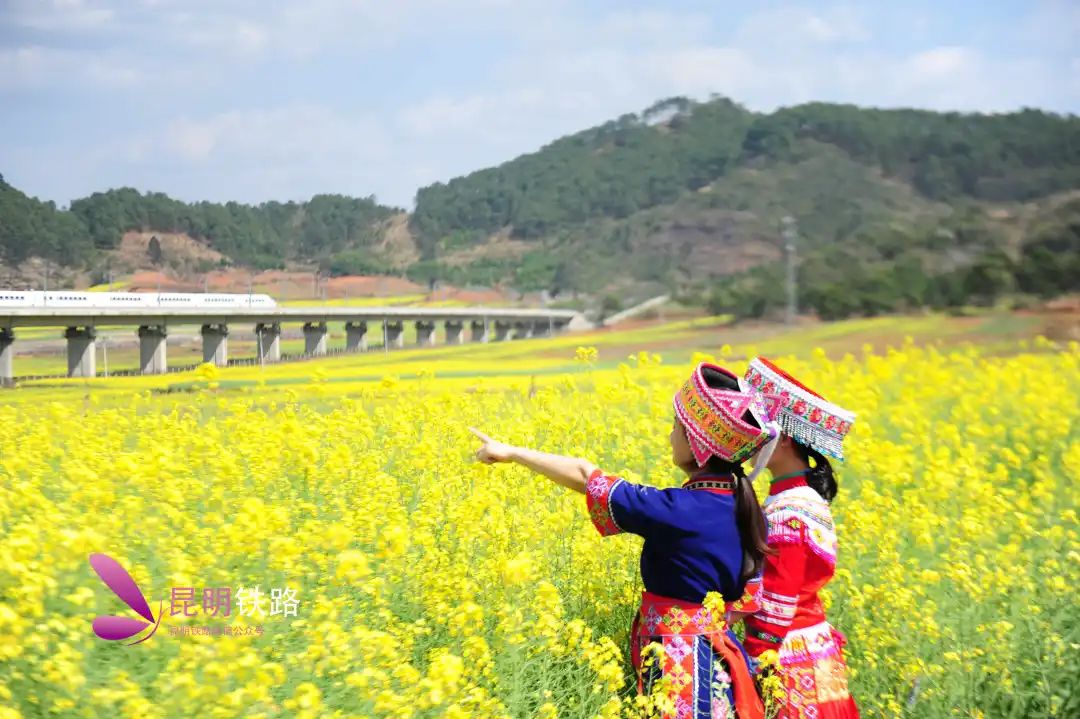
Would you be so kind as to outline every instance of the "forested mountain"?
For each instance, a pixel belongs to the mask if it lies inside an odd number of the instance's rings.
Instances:
[[[465,239],[479,239],[508,226],[516,237],[538,238],[596,217],[625,217],[640,209],[673,201],[686,191],[696,189],[723,175],[739,157],[742,145],[754,115],[724,98],[701,106],[678,97],[658,103],[638,116],[631,114],[592,129],[558,140],[536,153],[525,155],[498,167],[420,189],[412,219],[426,257],[433,257],[440,243],[460,244]]]
[[[209,241],[214,249],[240,264],[261,268],[281,267],[286,260],[327,261],[338,253],[371,245],[380,238],[379,224],[401,210],[380,206],[372,197],[359,199],[336,195],[319,195],[306,202],[267,202],[254,207],[233,202],[223,204],[206,202],[188,204],[159,193],[141,193],[131,187],[111,190],[73,201],[68,212],[58,211],[52,203],[43,203],[24,195],[0,179],[0,259],[12,265],[34,255],[65,264],[87,262],[98,252],[114,249],[125,231],[181,233]]]
[[[10,185],[0,175],[0,260],[14,264],[32,256],[44,257],[60,262],[75,264],[86,262],[93,253],[93,246],[87,226],[71,213],[58,211],[53,202],[43,202],[29,197]]]
[[[552,143],[504,164],[420,189],[406,229],[399,210],[378,205],[374,200],[322,194],[305,203],[183,203],[160,194],[114,189],[72,202],[70,212],[27,197],[0,180],[0,261],[11,266],[34,254],[60,263],[89,266],[116,245],[123,231],[184,232],[239,264],[266,268],[303,260],[335,273],[379,273],[404,264],[386,253],[402,243],[384,241],[388,232],[403,233],[422,259],[405,270],[414,279],[438,278],[460,284],[509,280],[522,289],[599,291],[646,280],[709,300],[715,309],[753,315],[769,312],[783,302],[777,291],[781,270],[780,218],[795,217],[799,231],[800,283],[804,305],[827,317],[993,300],[1017,292],[1048,296],[1080,288],[1080,118],[1032,110],[996,115],[865,109],[854,106],[814,103],[757,115],[722,97],[703,102],[676,97]]]
[[[477,238],[508,225],[520,237],[538,237],[595,217],[625,217],[638,210],[664,204],[726,176],[733,169],[758,159],[797,160],[800,140],[814,140],[837,147],[855,161],[878,168],[883,175],[911,182],[921,195],[931,199],[975,198],[994,201],[1026,200],[1080,186],[1080,120],[1029,110],[1009,115],[971,115],[910,110],[867,110],[848,105],[809,104],[758,117],[723,98],[699,105],[679,98],[657,104],[640,115],[627,115],[599,127],[556,141],[539,151],[496,167],[419,190],[412,220],[426,250],[437,242],[466,232]]]
[[[520,258],[529,279],[554,286],[605,286],[611,278],[646,279],[684,287],[698,285],[717,310],[757,315],[782,305],[781,218],[789,215],[798,220],[801,286],[804,304],[828,317],[984,301],[1020,291],[1044,296],[1080,289],[1080,197],[1071,193],[1080,189],[1080,118],[1032,110],[996,115],[864,109],[855,106],[813,103],[758,116],[721,97],[703,104],[677,98],[553,143],[535,153],[419,191],[411,223],[429,265],[455,275],[469,274],[449,260],[495,232],[533,242],[535,247]],[[472,262],[477,272],[508,272],[508,263]]]

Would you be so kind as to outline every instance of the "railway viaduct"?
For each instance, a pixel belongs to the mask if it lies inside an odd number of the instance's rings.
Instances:
[[[385,348],[404,348],[404,322],[415,322],[418,347],[435,345],[437,323],[443,323],[446,345],[464,344],[466,325],[470,326],[469,342],[486,342],[549,336],[563,331],[583,319],[573,310],[483,308],[361,308],[333,307],[289,308],[145,308],[94,309],[76,308],[24,308],[0,309],[0,384],[12,384],[16,334],[19,327],[62,327],[67,344],[68,377],[95,377],[95,345],[98,327],[129,325],[137,329],[140,348],[140,369],[143,374],[157,374],[167,372],[166,338],[169,326],[200,325],[204,360],[219,366],[227,366],[229,325],[242,324],[254,325],[258,362],[276,362],[281,359],[280,338],[282,323],[302,324],[305,343],[305,356],[327,355],[328,323],[344,323],[346,352],[366,351],[369,326],[380,325]]]

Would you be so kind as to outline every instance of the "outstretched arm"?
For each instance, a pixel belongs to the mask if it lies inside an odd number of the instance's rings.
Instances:
[[[476,454],[477,460],[489,465],[498,462],[515,462],[546,476],[558,484],[583,494],[589,476],[596,467],[590,462],[583,459],[542,452],[528,448],[512,446],[495,440],[471,426],[469,430],[483,442]]]

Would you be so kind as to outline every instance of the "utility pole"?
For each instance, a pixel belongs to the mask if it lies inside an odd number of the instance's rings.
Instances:
[[[798,235],[796,221],[792,216],[788,215],[782,218],[783,227],[782,234],[785,241],[784,245],[787,262],[787,275],[786,279],[787,299],[787,305],[785,317],[785,323],[790,326],[795,324],[798,311],[797,290],[797,245]]]

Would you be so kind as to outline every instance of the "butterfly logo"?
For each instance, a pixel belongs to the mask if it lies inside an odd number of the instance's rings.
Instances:
[[[98,616],[93,620],[92,629],[99,638],[112,641],[122,640],[133,636],[153,625],[153,630],[140,640],[126,643],[129,645],[141,643],[153,636],[161,622],[163,600],[159,605],[159,612],[156,620],[143,594],[130,574],[114,558],[102,553],[94,553],[89,556],[89,563],[107,587],[119,598],[146,621],[120,616]]]

